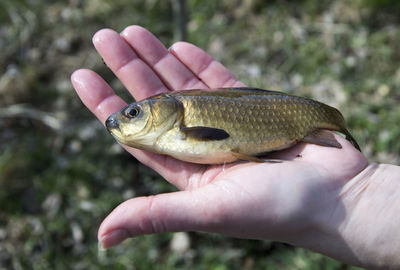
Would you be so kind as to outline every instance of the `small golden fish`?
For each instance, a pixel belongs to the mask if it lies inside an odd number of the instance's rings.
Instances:
[[[324,146],[340,148],[342,147],[329,130],[342,132],[356,148],[360,150],[358,144],[345,127],[344,118],[338,110],[325,104],[307,98],[295,96],[276,91],[272,91],[250,88],[229,88],[230,89],[198,90],[189,90],[160,94],[131,104],[110,116],[106,122],[106,126],[109,131],[120,143],[137,148],[161,154],[169,155],[181,160],[195,163],[208,164],[218,164],[232,162],[239,159],[262,162],[263,160],[258,158],[266,153],[287,148],[299,142],[306,142]]]

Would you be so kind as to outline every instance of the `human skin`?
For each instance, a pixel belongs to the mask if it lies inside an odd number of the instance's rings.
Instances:
[[[203,165],[184,162],[165,155],[160,155],[124,146],[126,150],[144,164],[152,168],[181,191],[131,199],[120,204],[102,223],[97,234],[102,248],[112,247],[127,238],[145,234],[182,231],[195,231],[214,232],[236,237],[254,239],[266,239],[284,242],[311,249],[350,264],[373,268],[400,268],[400,218],[400,170],[397,166],[382,164],[369,164],[366,158],[345,139],[335,133],[336,140],[342,145],[341,149],[301,143],[289,149],[275,153],[273,157],[284,160],[280,163],[263,163],[239,162],[223,165]],[[152,95],[182,89],[202,89],[245,86],[231,72],[201,49],[189,43],[177,42],[167,50],[161,42],[147,30],[139,26],[128,26],[121,34],[109,29],[100,30],[93,36],[93,43],[105,62],[137,101]],[[100,76],[90,70],[82,69],[74,72],[71,77],[75,89],[84,104],[103,123],[112,114],[126,105]]]

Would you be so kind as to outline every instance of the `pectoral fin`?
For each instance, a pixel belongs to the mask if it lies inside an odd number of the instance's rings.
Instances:
[[[333,147],[338,148],[342,148],[341,144],[337,141],[333,134],[329,131],[320,129],[317,129],[302,139],[303,142],[314,144],[322,146]]]
[[[229,137],[229,135],[225,130],[221,129],[206,127],[199,126],[193,127],[186,127],[182,126],[180,129],[186,136],[197,140],[207,141],[210,140],[223,140]]]

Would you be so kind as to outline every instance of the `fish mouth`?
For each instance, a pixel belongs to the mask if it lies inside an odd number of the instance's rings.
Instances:
[[[112,133],[111,131],[116,129],[119,130],[119,125],[118,121],[111,117],[110,117],[105,121],[105,125],[109,132]]]

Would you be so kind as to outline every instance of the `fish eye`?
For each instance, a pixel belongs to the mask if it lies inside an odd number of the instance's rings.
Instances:
[[[139,107],[133,107],[135,108],[131,108],[126,111],[126,116],[130,118],[134,118],[138,115],[140,111]]]

